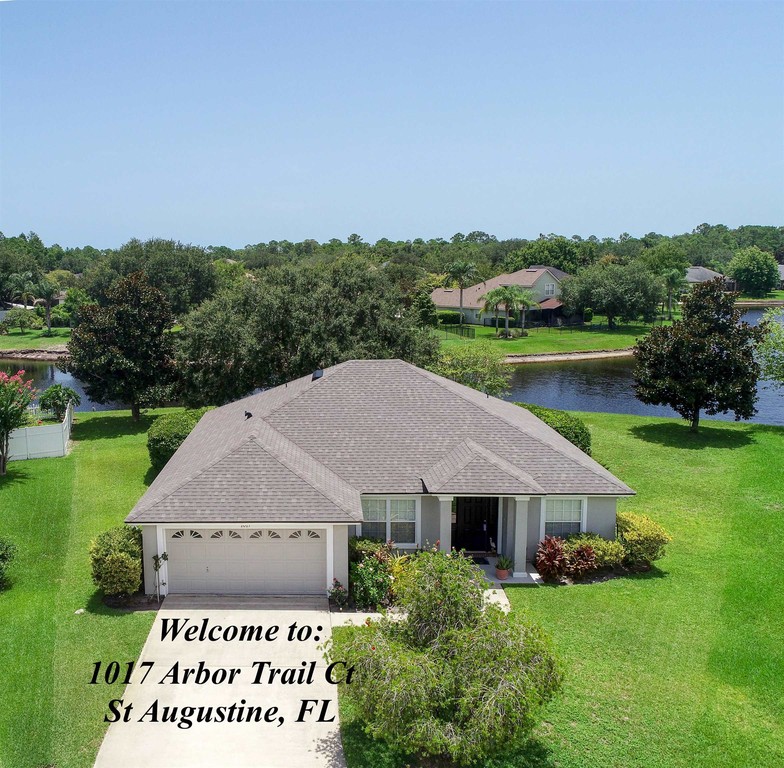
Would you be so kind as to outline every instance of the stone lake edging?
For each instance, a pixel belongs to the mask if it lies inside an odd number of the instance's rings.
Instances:
[[[534,354],[508,354],[505,358],[503,363],[510,364],[521,364],[551,362],[572,361],[604,359],[627,357],[633,357],[633,347],[611,350],[599,350],[575,352],[561,352]]]
[[[56,362],[67,355],[67,348],[63,346],[49,349],[29,349],[7,350],[0,350],[0,359],[13,359]]]

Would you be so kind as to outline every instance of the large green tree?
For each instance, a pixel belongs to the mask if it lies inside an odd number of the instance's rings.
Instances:
[[[634,388],[638,399],[647,404],[668,405],[690,423],[692,431],[697,431],[702,410],[711,415],[732,411],[737,419],[749,419],[756,413],[756,386],[761,369],[755,358],[755,349],[764,336],[765,330],[740,321],[743,312],[733,305],[737,294],[724,292],[723,280],[717,279],[703,284],[697,284],[683,302],[681,319],[672,325],[653,328],[650,334],[640,339],[635,348],[636,363]]]
[[[0,370],[0,475],[5,475],[10,452],[10,436],[13,431],[26,425],[28,420],[28,408],[36,393],[32,386],[32,379],[24,379],[25,370],[19,370],[16,374],[10,375]]]
[[[439,375],[496,397],[503,395],[508,389],[512,374],[511,366],[505,364],[505,351],[489,341],[479,341],[474,343],[457,345],[442,349],[436,361],[428,366],[431,371]]]
[[[655,319],[658,307],[664,297],[664,287],[661,280],[640,264],[632,262],[628,264],[599,264],[586,268],[576,276],[564,280],[561,285],[561,298],[568,309],[579,313],[589,306],[596,313],[606,316],[610,330],[616,328],[616,322],[630,322],[640,319],[650,322]]]
[[[183,330],[178,335],[178,357],[188,402],[196,405],[219,404],[244,395],[259,387],[275,386],[320,368],[354,358],[401,358],[421,366],[434,361],[439,343],[430,330],[421,327],[421,314],[414,308],[406,308],[402,292],[361,256],[341,259],[328,266],[270,267],[253,279],[227,288],[185,317]]]
[[[735,253],[727,269],[727,274],[734,278],[742,289],[754,296],[762,296],[775,289],[779,282],[778,264],[772,254],[761,250],[755,246],[751,246],[739,250]]]
[[[778,386],[784,386],[784,313],[776,309],[768,309],[765,314],[763,323],[766,334],[758,349],[758,354],[762,375],[767,379],[773,382]]]
[[[99,403],[117,401],[130,405],[133,419],[139,420],[141,405],[154,405],[168,398],[174,375],[172,327],[173,316],[165,294],[150,285],[143,273],[135,273],[119,280],[107,290],[106,306],[86,305],[79,310],[79,324],[74,328],[68,347],[68,356],[60,364],[62,369],[72,373],[83,382],[90,398]]]

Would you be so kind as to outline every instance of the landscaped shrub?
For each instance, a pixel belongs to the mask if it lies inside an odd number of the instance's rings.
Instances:
[[[359,562],[350,563],[349,569],[350,581],[350,590],[356,607],[363,610],[374,610],[391,604],[391,597],[392,578],[387,561],[380,559],[374,555],[369,555]]]
[[[440,325],[455,325],[460,324],[461,318],[461,313],[458,311],[441,310],[437,312],[439,326]]]
[[[583,311],[582,316],[583,322],[587,323],[591,323],[593,319],[593,312],[592,308],[586,307]]]
[[[626,552],[622,543],[617,540],[608,540],[594,533],[587,532],[579,534],[570,535],[564,542],[565,551],[572,552],[581,545],[590,545],[593,551],[597,568],[613,568],[622,564],[626,556]]]
[[[195,426],[208,408],[195,409],[165,415],[158,418],[149,429],[147,435],[147,446],[151,464],[153,469],[158,472],[163,468]]]
[[[90,553],[93,580],[107,596],[121,596],[133,594],[139,589],[141,582],[142,534],[140,528],[122,525],[110,529],[102,533],[91,542]],[[138,565],[132,567],[129,560]]]
[[[491,755],[526,737],[536,724],[540,709],[556,692],[561,682],[557,662],[541,629],[518,619],[512,621],[494,605],[482,610],[481,570],[462,555],[428,551],[412,559],[415,564],[405,602],[408,618],[396,621],[387,618],[359,627],[336,632],[326,654],[330,660],[342,660],[355,670],[352,681],[340,691],[353,703],[369,734],[402,751],[449,760],[452,765],[486,764]]]
[[[367,557],[373,555],[382,560],[389,560],[392,555],[392,544],[381,540],[367,537],[349,537],[349,560],[356,563],[360,562]]]
[[[545,580],[559,580],[567,574],[568,565],[568,561],[566,553],[564,549],[564,540],[557,537],[546,536],[539,544],[536,555],[535,563],[538,571]]]
[[[626,551],[626,563],[633,567],[646,567],[656,560],[664,556],[665,552],[665,547],[672,539],[663,527],[645,515],[624,512],[618,513],[616,518],[617,534]]]
[[[7,569],[15,558],[17,553],[17,547],[11,540],[5,537],[0,537],[0,588],[6,584],[7,576]]]
[[[574,580],[580,580],[597,569],[596,558],[593,548],[588,544],[582,543],[571,549],[564,546],[567,562],[567,575]]]
[[[552,428],[589,456],[591,455],[591,437],[589,429],[581,419],[567,412],[526,403],[515,403],[519,406],[525,408]]]
[[[142,574],[142,568],[141,559],[132,557],[125,552],[117,551],[110,554],[104,558],[101,574],[100,586],[105,595],[109,597],[122,598],[128,597],[136,593],[140,589]]]

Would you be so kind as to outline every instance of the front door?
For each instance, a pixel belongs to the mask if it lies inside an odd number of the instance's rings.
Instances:
[[[456,502],[456,520],[452,534],[452,544],[455,549],[464,549],[470,552],[488,552],[492,550],[491,539],[495,542],[497,536],[498,516],[498,499],[494,497],[457,497]]]

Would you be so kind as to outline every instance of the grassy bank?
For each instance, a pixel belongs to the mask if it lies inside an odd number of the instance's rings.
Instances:
[[[80,768],[92,765],[106,727],[103,718],[108,700],[120,694],[122,686],[88,685],[95,660],[124,662],[137,657],[154,617],[152,612],[124,613],[103,606],[91,581],[87,553],[90,540],[100,531],[120,523],[145,489],[149,465],[145,434],[152,416],[135,425],[125,413],[79,414],[72,434],[76,444],[68,457],[10,463],[8,476],[0,481],[0,535],[12,537],[20,552],[11,572],[12,586],[0,594],[0,764],[5,768],[32,768],[42,766]]]
[[[593,434],[594,456],[638,491],[638,496],[622,503],[621,508],[644,511],[665,525],[675,537],[666,557],[653,572],[598,584],[570,587],[508,588],[514,619],[527,615],[544,626],[552,637],[565,671],[565,686],[527,746],[488,764],[486,768],[603,768],[618,767],[661,768],[765,766],[784,764],[784,646],[784,592],[778,546],[784,515],[784,478],[777,458],[784,454],[784,428],[705,422],[697,436],[690,435],[685,424],[672,420],[590,413],[583,415]],[[365,737],[346,700],[341,698],[342,733],[350,768],[369,765],[402,768],[406,758]]]
[[[50,336],[46,335],[46,330],[28,330],[22,334],[18,328],[9,330],[7,334],[0,335],[0,351],[36,349],[46,349],[66,345],[70,338],[71,328],[53,328]]]

